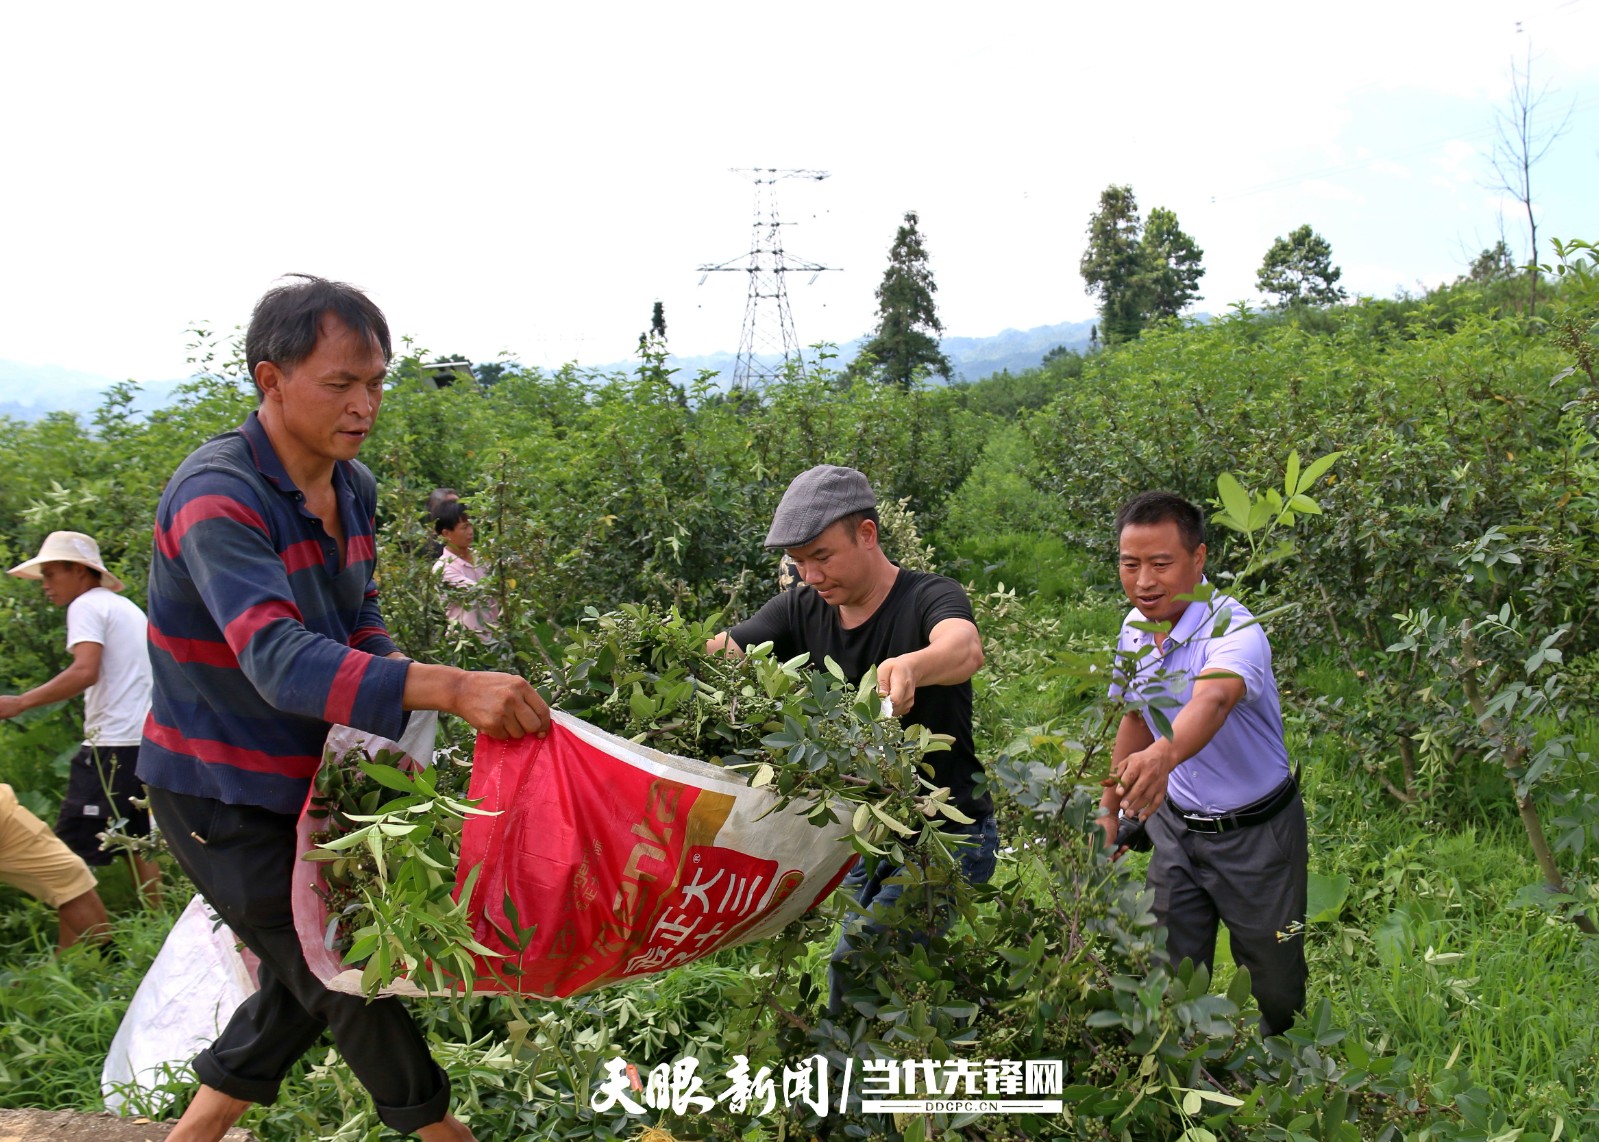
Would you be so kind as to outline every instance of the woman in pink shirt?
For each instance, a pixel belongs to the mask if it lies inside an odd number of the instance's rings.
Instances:
[[[487,568],[474,560],[471,546],[474,539],[474,528],[461,501],[451,501],[440,507],[435,519],[436,535],[445,548],[433,567],[443,582],[447,615],[451,622],[461,624],[485,640],[499,619],[498,604],[478,585],[487,573]]]

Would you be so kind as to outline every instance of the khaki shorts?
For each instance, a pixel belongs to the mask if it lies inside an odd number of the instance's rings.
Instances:
[[[52,907],[57,907],[98,887],[96,878],[82,859],[71,851],[43,822],[19,804],[10,784],[0,784],[0,880],[24,891]]]

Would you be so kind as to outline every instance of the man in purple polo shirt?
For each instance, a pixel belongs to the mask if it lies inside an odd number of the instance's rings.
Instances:
[[[1307,828],[1302,800],[1288,760],[1269,644],[1263,629],[1237,600],[1216,592],[1203,601],[1191,598],[1205,582],[1204,517],[1199,508],[1178,496],[1154,491],[1130,499],[1116,514],[1121,583],[1133,608],[1122,625],[1113,695],[1143,702],[1165,695],[1178,703],[1164,709],[1171,731],[1164,735],[1147,707],[1123,715],[1113,749],[1114,775],[1101,799],[1108,844],[1116,843],[1116,815],[1143,821],[1154,847],[1148,871],[1157,917],[1167,928],[1169,957],[1211,967],[1219,921],[1227,923],[1234,960],[1248,968],[1265,1035],[1286,1031],[1304,1005],[1307,973],[1303,942],[1307,879]]]
[[[241,427],[202,444],[174,473],[158,505],[148,601],[153,695],[137,769],[174,857],[225,922],[261,960],[260,987],[193,1065],[203,1085],[168,1138],[175,1142],[216,1142],[252,1103],[271,1103],[290,1067],[328,1031],[388,1127],[433,1142],[470,1142],[473,1134],[449,1112],[449,1084],[401,1002],[327,991],[305,964],[289,907],[296,824],[331,723],[344,723],[392,739],[402,735],[409,711],[435,709],[456,714],[492,737],[518,737],[547,730],[549,710],[522,677],[412,662],[396,649],[383,623],[374,583],[376,486],[371,472],[356,460],[380,406],[392,343],[383,313],[359,291],[339,283],[302,276],[267,293],[256,306],[246,337],[246,354],[261,405]]]

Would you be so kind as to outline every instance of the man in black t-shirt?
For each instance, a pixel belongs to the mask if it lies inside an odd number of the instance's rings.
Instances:
[[[971,883],[984,883],[993,875],[998,844],[991,799],[973,785],[982,768],[973,747],[971,678],[984,662],[981,640],[967,595],[958,583],[944,577],[900,568],[879,547],[876,497],[862,472],[822,464],[796,476],[779,504],[764,546],[786,550],[808,590],[787,590],[772,598],[752,617],[707,642],[707,651],[741,654],[744,647],[771,641],[778,659],[806,652],[816,669],[830,656],[854,685],[875,665],[878,687],[904,725],[921,725],[953,739],[952,749],[928,754],[935,786],[949,787],[951,803],[974,822],[969,826],[948,825],[944,831],[969,838],[960,855],[961,874]],[[885,928],[870,915],[899,898],[903,885],[883,883],[901,870],[885,858],[870,868],[858,861],[844,882],[867,914],[860,934],[872,938]],[[850,933],[858,916],[847,917],[830,965],[830,1015],[842,1014],[845,992],[853,980],[851,954],[861,937]]]

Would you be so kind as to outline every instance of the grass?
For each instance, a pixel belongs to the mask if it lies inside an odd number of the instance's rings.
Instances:
[[[100,1076],[106,1050],[139,983],[151,963],[175,916],[164,912],[114,911],[116,950],[108,954],[88,943],[54,956],[55,911],[7,890],[8,898],[0,906],[0,1068],[0,1106],[101,1110]]]
[[[1521,889],[1541,879],[1505,786],[1474,792],[1469,814],[1450,813],[1446,805],[1400,807],[1356,778],[1342,749],[1330,746],[1316,753],[1302,736],[1295,751],[1306,758],[1306,798],[1311,817],[1312,872],[1350,878],[1351,890],[1337,921],[1310,926],[1311,991],[1333,998],[1336,1022],[1371,1045],[1382,1044],[1411,1058],[1418,1083],[1438,1087],[1453,1068],[1486,1090],[1515,1125],[1548,1129],[1558,1118],[1565,1121],[1567,1136],[1588,1137],[1599,1131],[1596,1038],[1599,1021],[1599,943],[1557,917],[1513,903]]]
[[[1523,884],[1530,870],[1513,847],[1517,837],[1470,838],[1471,852],[1463,852],[1459,836],[1445,836],[1416,845],[1401,857],[1404,880],[1364,924],[1326,925],[1311,942],[1313,987],[1333,997],[1337,1022],[1372,1044],[1382,1043],[1412,1058],[1418,1078],[1437,1086],[1453,1063],[1490,1092],[1517,1125],[1549,1124],[1557,1114],[1588,1127],[1577,1136],[1590,1136],[1599,1125],[1599,1106],[1594,1100],[1596,1018],[1599,1014],[1599,950],[1573,927],[1532,910],[1511,910],[1495,902]],[[1449,869],[1451,853],[1462,859]]]

